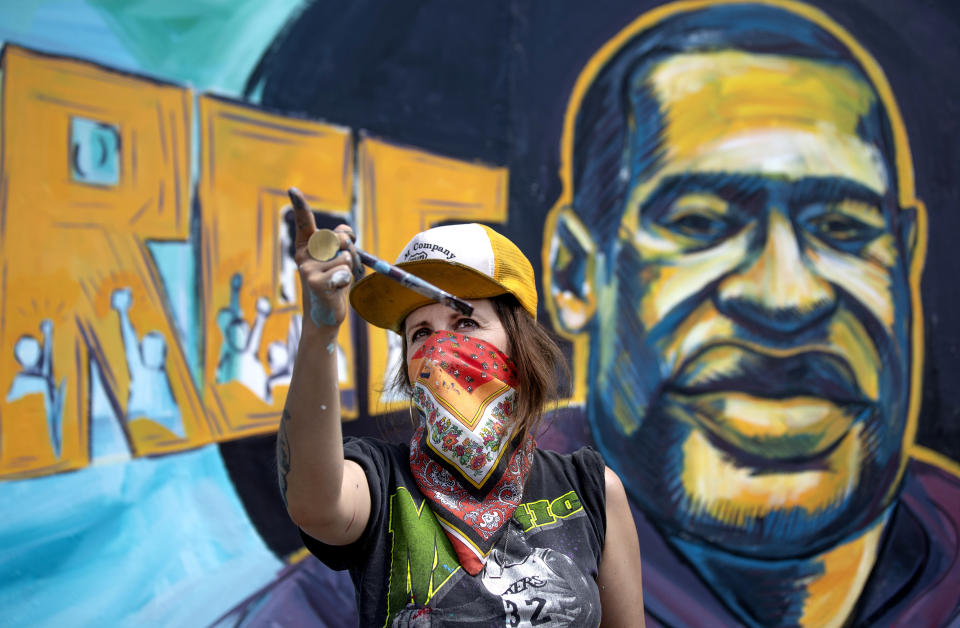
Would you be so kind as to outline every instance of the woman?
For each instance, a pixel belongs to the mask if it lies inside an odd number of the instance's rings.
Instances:
[[[296,256],[303,288],[304,328],[278,436],[278,467],[284,500],[309,549],[331,568],[350,569],[356,588],[361,626],[394,626],[592,626],[602,622],[606,626],[643,626],[639,542],[621,482],[592,448],[565,455],[536,449],[533,437],[543,405],[554,390],[561,353],[536,322],[536,290],[531,264],[510,240],[481,225],[448,225],[416,234],[397,260],[405,269],[469,301],[475,309],[470,317],[431,301],[378,274],[367,276],[350,289],[358,265],[349,226],[337,227],[341,250],[329,261],[310,258],[306,243],[317,226],[301,195],[291,189],[297,224]],[[409,445],[388,444],[375,439],[342,439],[336,357],[337,333],[346,315],[348,291],[355,310],[372,324],[399,332],[403,340],[402,386],[411,392],[419,423]]]

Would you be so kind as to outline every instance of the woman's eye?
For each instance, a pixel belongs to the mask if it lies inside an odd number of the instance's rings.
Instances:
[[[417,340],[428,336],[430,332],[427,328],[420,328],[411,333],[410,340],[411,343]]]
[[[472,319],[466,318],[462,318],[457,321],[456,326],[459,329],[466,328],[470,329],[477,328],[480,326]]]

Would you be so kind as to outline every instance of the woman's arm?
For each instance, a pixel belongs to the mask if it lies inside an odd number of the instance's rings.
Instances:
[[[608,466],[605,471],[606,499],[606,536],[597,580],[602,608],[602,627],[644,627],[644,611],[641,576],[641,558],[636,528],[622,483],[616,474]]]
[[[291,190],[297,228],[295,259],[298,265],[302,288],[303,327],[290,385],[278,432],[277,459],[280,487],[288,512],[295,523],[309,535],[327,544],[344,545],[357,540],[366,526],[370,513],[370,492],[365,474],[355,462],[344,460],[342,440],[337,363],[337,335],[347,311],[346,297],[353,278],[353,248],[350,229],[345,225],[337,228],[342,250],[330,261],[317,261],[307,254],[307,241],[316,228],[313,216],[299,191]]]

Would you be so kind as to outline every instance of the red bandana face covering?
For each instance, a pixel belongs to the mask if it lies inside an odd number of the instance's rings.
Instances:
[[[516,371],[513,362],[492,344],[453,332],[438,331],[425,341],[410,360],[408,374],[413,390],[413,401],[420,415],[420,423],[410,442],[410,467],[417,483],[451,542],[464,569],[473,576],[480,572],[490,551],[521,501],[523,488],[533,457],[535,444],[531,435],[521,439],[514,429]]]

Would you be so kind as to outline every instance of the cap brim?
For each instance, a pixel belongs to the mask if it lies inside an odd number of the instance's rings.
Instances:
[[[372,273],[355,284],[350,293],[350,303],[360,316],[374,326],[392,330],[399,333],[401,324],[411,312],[434,301],[404,286],[396,280],[379,273]],[[463,300],[491,297],[507,293],[508,290],[486,275],[466,265],[442,260],[427,259],[397,264],[400,268]]]

